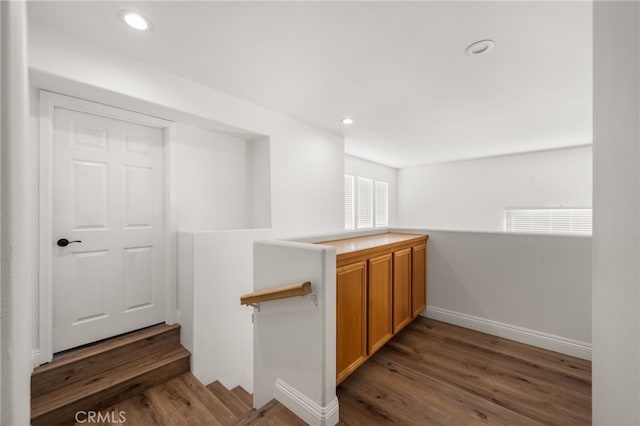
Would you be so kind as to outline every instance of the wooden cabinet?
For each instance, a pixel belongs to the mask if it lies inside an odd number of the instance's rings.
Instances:
[[[412,318],[412,276],[411,272],[412,266],[412,248],[408,248],[393,252],[393,333],[396,333],[410,322]],[[415,287],[419,287],[418,282]]]
[[[336,247],[337,282],[336,355],[337,384],[341,382],[369,357],[405,326],[426,307],[426,235],[387,233],[320,243]]]
[[[367,301],[367,265],[364,260],[350,265],[337,268],[337,279],[336,283],[337,295],[337,307],[336,311],[337,337],[336,348],[337,352],[336,367],[338,382],[348,375],[364,362],[367,356],[367,332],[366,323]]]
[[[412,247],[412,288],[411,295],[412,317],[414,318],[427,308],[427,288],[426,284],[427,262],[427,247],[425,243],[417,246]]]
[[[390,253],[370,259],[368,262],[369,273],[368,286],[368,317],[367,321],[368,329],[368,355],[374,352],[393,336],[392,323],[392,256]]]

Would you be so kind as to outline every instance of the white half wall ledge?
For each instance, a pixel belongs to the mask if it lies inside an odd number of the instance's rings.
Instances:
[[[470,318],[481,318],[523,328],[538,336],[561,336],[560,340],[567,342],[591,342],[591,272],[592,240],[588,237],[570,237],[551,235],[529,235],[501,233],[461,232],[421,230],[429,235],[428,246],[428,302],[430,306],[466,315]],[[498,332],[493,327],[489,333]]]
[[[323,426],[333,426],[339,422],[339,404],[336,396],[326,405],[322,406],[318,404],[299,391],[282,380],[277,378],[275,384],[275,391],[276,399],[291,409],[291,411],[310,425]]]
[[[309,281],[317,298],[317,306],[306,299],[292,298],[270,301],[261,305],[260,311],[254,311],[254,407],[258,408],[274,398],[310,425],[335,425],[338,421],[338,403],[335,390],[336,364],[336,312],[336,254],[334,247],[297,242],[269,240],[254,242],[254,291],[264,290],[292,282]]]
[[[283,239],[286,241],[294,242],[311,243],[311,244],[342,239],[353,238],[392,232],[389,227],[380,227],[380,228],[357,230],[327,233],[301,237],[295,237]]]
[[[421,315],[425,317],[481,332],[504,338],[518,342],[561,353],[583,359],[588,360],[592,360],[592,353],[591,344],[543,332],[462,313],[436,307],[429,305]]]

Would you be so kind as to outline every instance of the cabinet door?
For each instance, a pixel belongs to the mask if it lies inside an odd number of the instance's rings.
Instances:
[[[393,333],[392,328],[392,260],[391,253],[369,259],[368,313],[368,355],[372,354],[387,341],[391,338]]]
[[[412,316],[415,317],[427,308],[427,283],[426,279],[427,275],[427,249],[426,244],[412,247]]]
[[[342,381],[366,359],[366,323],[367,277],[366,262],[362,261],[338,268],[336,285],[337,291],[336,333],[337,341],[336,351],[337,355],[336,363],[337,383]]]
[[[412,317],[411,302],[411,273],[412,249],[408,248],[393,253],[393,332],[395,333],[409,323]]]

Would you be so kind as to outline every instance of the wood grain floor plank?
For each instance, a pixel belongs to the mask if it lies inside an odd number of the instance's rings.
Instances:
[[[436,321],[430,322],[418,321],[413,324],[411,330],[418,332],[425,332],[432,336],[439,336],[443,338],[449,338],[453,336],[457,339],[504,355],[514,357],[522,361],[537,365],[541,367],[586,380],[590,383],[591,377],[591,362],[586,360],[528,345],[446,323]]]
[[[391,401],[396,404],[401,403],[403,418],[399,421],[403,424],[431,424],[440,419],[444,419],[444,424],[506,424],[533,425],[537,423],[499,405],[447,383],[439,382],[429,377],[421,376],[411,369],[400,365],[385,366],[374,362],[374,367],[366,379],[377,387],[386,386],[387,390],[381,401]]]
[[[386,346],[383,356],[400,362],[404,362],[423,374],[456,384],[469,392],[489,398],[499,398],[502,394],[509,397],[504,399],[504,405],[518,412],[537,410],[542,419],[556,415],[546,409],[546,404],[550,397],[558,402],[556,411],[568,416],[573,416],[590,411],[589,387],[581,383],[581,388],[577,388],[571,379],[568,383],[563,377],[553,376],[541,372],[534,367],[523,371],[520,365],[514,365],[498,356],[487,361],[487,357],[477,357],[473,349],[461,350],[457,347],[455,351],[442,347],[437,354],[426,352],[417,357],[414,353],[407,357],[407,347],[395,341]],[[558,382],[564,382],[564,386],[558,386]],[[573,392],[566,391],[574,388]],[[537,406],[545,408],[540,410]]]
[[[480,424],[503,425],[591,425],[591,371],[590,362],[425,318],[419,317],[392,340],[339,386],[337,391],[340,404],[340,424],[346,426],[372,424],[441,425],[471,425]]]

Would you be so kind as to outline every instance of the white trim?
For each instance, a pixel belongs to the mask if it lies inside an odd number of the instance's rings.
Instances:
[[[165,304],[166,308],[165,321],[170,324],[175,322],[177,291],[175,247],[175,211],[169,177],[170,169],[169,147],[173,131],[173,122],[131,111],[51,92],[39,90],[40,114],[39,157],[38,210],[39,220],[38,277],[39,295],[38,318],[38,357],[36,361],[41,364],[52,361],[53,355],[53,316],[52,249],[51,242],[54,238],[52,222],[53,215],[53,115],[55,106],[81,112],[87,112],[98,115],[162,129],[164,133],[164,159],[165,173],[164,184],[165,244]]]
[[[40,361],[40,351],[38,350],[32,350],[31,356],[32,366],[34,368],[42,364]]]
[[[421,315],[426,317],[497,336],[538,347],[549,350],[562,353],[591,361],[592,351],[590,343],[575,340],[539,331],[482,318],[429,305],[426,310]]]
[[[322,406],[318,404],[305,395],[282,380],[277,378],[275,384],[275,395],[276,399],[288,408],[295,414],[310,425],[325,426],[332,426],[338,423],[339,417],[339,403],[336,396],[326,405]]]
[[[39,357],[38,362],[44,363],[52,361],[53,355],[52,330],[53,326],[52,291],[52,251],[49,243],[53,238],[52,224],[53,210],[52,196],[53,192],[53,118],[54,98],[52,93],[40,90],[39,94],[40,112],[39,158],[38,211],[39,219],[38,268],[39,299],[38,315]]]
[[[175,192],[172,186],[171,171],[171,155],[175,131],[173,122],[165,122],[168,124],[164,128],[164,188],[165,204],[164,208],[165,220],[165,320],[166,324],[173,324],[178,320],[177,280],[177,219],[175,199]]]

